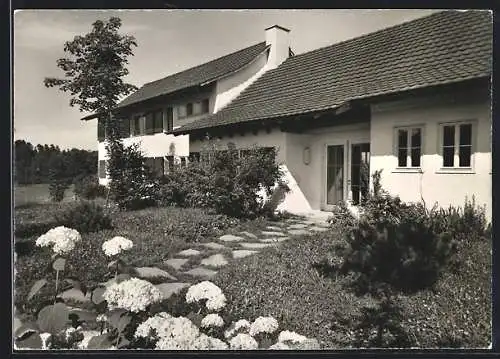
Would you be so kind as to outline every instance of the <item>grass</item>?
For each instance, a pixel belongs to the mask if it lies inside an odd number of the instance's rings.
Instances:
[[[274,316],[283,328],[320,340],[325,348],[343,349],[351,347],[358,334],[355,329],[364,307],[373,307],[377,302],[369,295],[356,295],[347,284],[348,277],[335,274],[323,275],[315,267],[332,249],[338,237],[337,233],[327,232],[310,236],[294,237],[277,248],[269,247],[258,255],[245,258],[222,269],[214,280],[219,285],[228,298],[229,311],[237,317],[252,320],[259,316]],[[433,290],[426,290],[413,295],[399,295],[396,300],[402,309],[402,326],[414,346],[426,348],[449,347],[463,347],[467,348],[486,347],[490,344],[491,316],[490,309],[491,243],[486,240],[461,243],[458,255],[461,260],[442,277]],[[330,259],[334,261],[339,258],[333,253]]]
[[[14,203],[15,207],[20,207],[31,204],[36,203],[45,203],[50,202],[49,191],[49,184],[34,184],[32,185],[15,185],[14,190]],[[69,202],[73,201],[73,184],[65,192],[63,202]]]

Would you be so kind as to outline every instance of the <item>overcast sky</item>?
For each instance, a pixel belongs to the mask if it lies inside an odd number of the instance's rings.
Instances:
[[[44,88],[43,77],[63,75],[56,65],[56,59],[64,56],[63,47],[65,41],[72,40],[75,35],[86,33],[91,30],[91,24],[98,19],[105,20],[114,15],[122,19],[122,32],[135,36],[138,44],[130,61],[127,81],[139,87],[143,84],[197,65],[265,40],[264,28],[278,24],[291,30],[291,48],[298,54],[430,14],[430,10],[327,10],[129,10],[118,11],[60,10],[29,10],[17,11],[14,16],[14,139],[24,139],[34,144],[55,144],[63,148],[82,148],[92,150],[97,150],[96,121],[79,121],[86,114],[69,106],[69,97],[55,88]]]

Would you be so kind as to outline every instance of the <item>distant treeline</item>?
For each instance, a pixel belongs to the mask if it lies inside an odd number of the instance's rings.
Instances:
[[[23,140],[16,140],[14,148],[14,180],[19,184],[49,183],[49,176],[51,171],[57,168],[64,178],[71,182],[77,177],[97,174],[97,167],[98,155],[97,151],[89,151],[74,148],[70,150],[61,150],[58,146],[50,145],[40,145],[34,146],[30,143]]]

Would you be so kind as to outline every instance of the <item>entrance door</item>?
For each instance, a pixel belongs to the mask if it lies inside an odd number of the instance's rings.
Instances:
[[[370,143],[358,143],[356,144],[352,144],[351,155],[351,187],[351,197],[353,205],[357,205],[363,202],[367,197],[369,189],[369,170],[370,148]]]
[[[327,148],[327,162],[326,185],[326,205],[328,206],[335,205],[344,200],[344,178],[345,174],[344,163],[344,145],[329,145]]]

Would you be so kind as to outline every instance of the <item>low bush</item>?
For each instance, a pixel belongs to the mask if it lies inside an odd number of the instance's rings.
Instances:
[[[105,198],[107,190],[105,186],[99,184],[99,179],[95,176],[82,176],[75,179],[74,183],[74,192],[77,197],[83,199],[87,200],[91,200],[97,198]]]
[[[96,232],[101,230],[114,228],[112,226],[111,218],[104,213],[103,207],[93,202],[81,201],[69,210],[61,211],[55,214],[54,219],[56,224],[75,229],[82,233]]]

